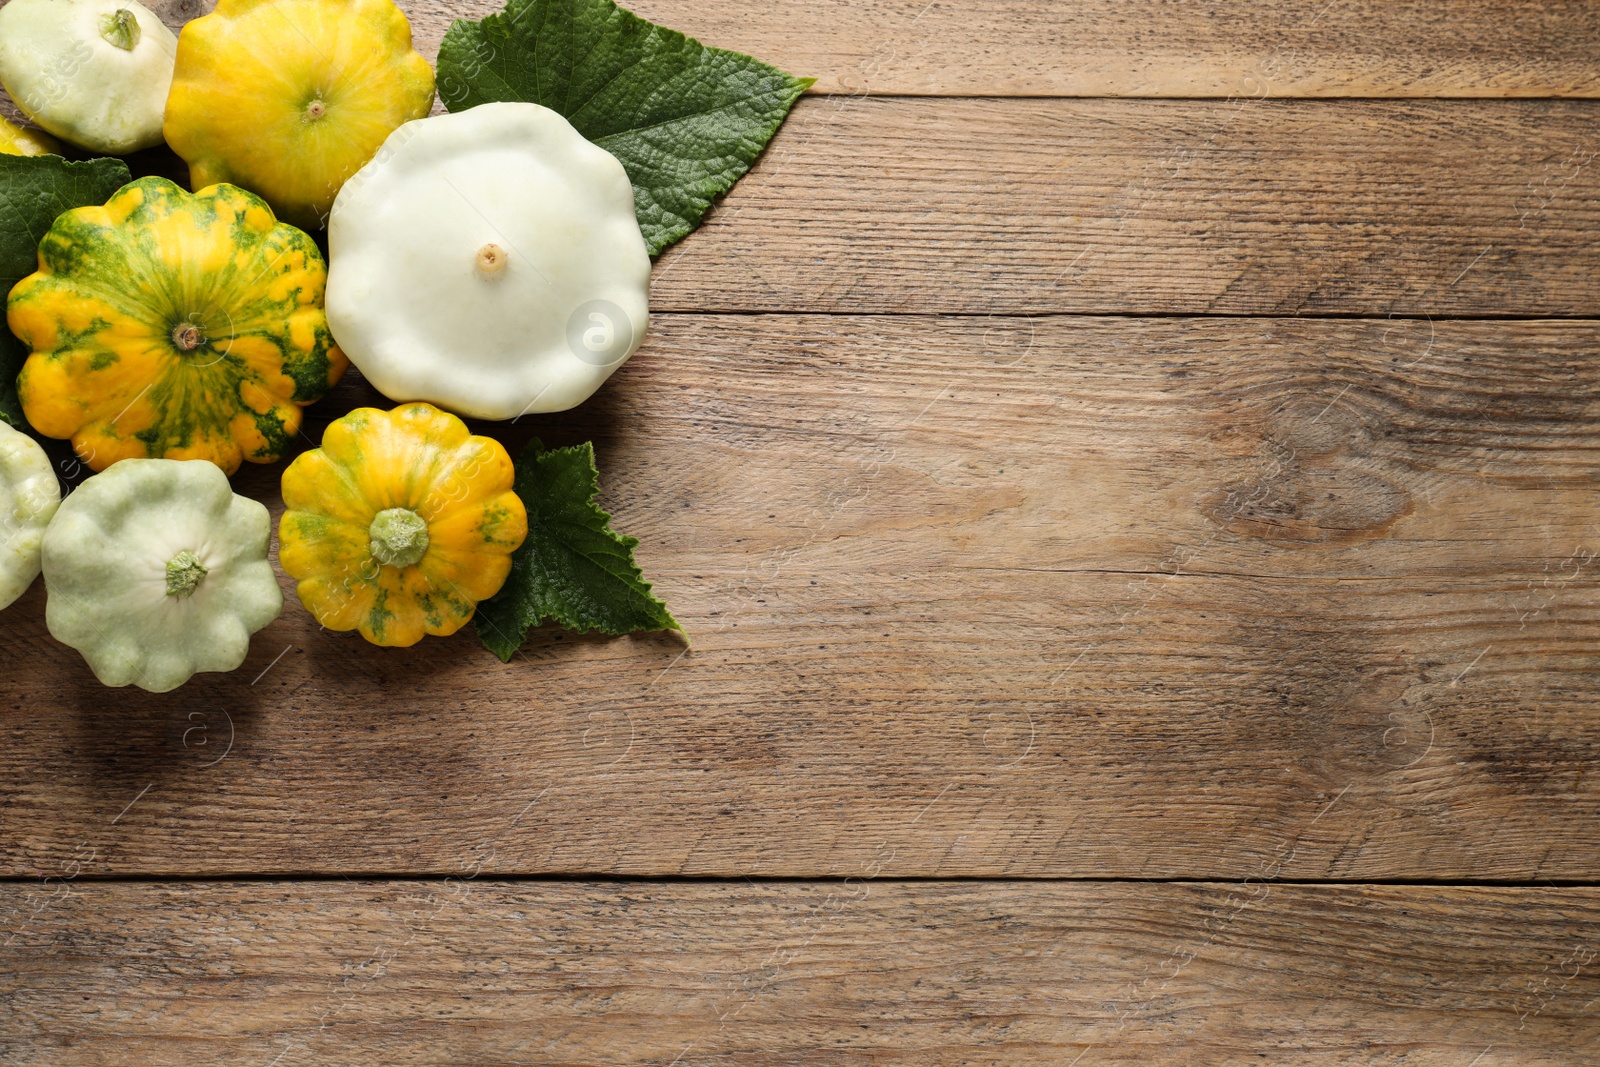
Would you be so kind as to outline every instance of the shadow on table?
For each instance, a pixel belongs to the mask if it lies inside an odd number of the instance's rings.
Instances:
[[[158,695],[133,687],[105,688],[84,665],[72,673],[61,693],[71,717],[70,732],[78,752],[100,777],[158,783],[174,776],[215,766],[228,757],[250,732],[256,720],[261,693],[238,680],[238,672],[197,675],[176,690]]]

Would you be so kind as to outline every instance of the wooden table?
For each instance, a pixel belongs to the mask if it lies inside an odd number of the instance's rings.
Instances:
[[[607,505],[694,641],[538,635],[505,667],[464,634],[399,652],[320,631],[294,599],[235,674],[202,677],[168,697],[104,689],[44,630],[41,588],[0,617],[0,1061],[6,1064],[1319,1065],[1518,1066],[1600,1064],[1600,269],[1600,6],[1555,0],[1077,0],[640,0],[640,14],[819,79],[759,164],[700,230],[658,262],[650,340],[593,402],[499,432],[510,443],[596,441]],[[496,5],[410,0],[420,49],[432,57],[449,19]],[[308,431],[377,396],[353,374]],[[276,502],[275,467],[241,473],[239,490]]]

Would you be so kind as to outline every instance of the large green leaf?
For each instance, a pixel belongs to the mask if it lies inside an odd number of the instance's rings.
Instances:
[[[512,569],[504,588],[494,597],[479,605],[474,624],[484,645],[504,661],[510,661],[530,628],[550,619],[570,629],[618,635],[643,631],[682,630],[665,605],[655,597],[632,556],[638,540],[617,534],[609,526],[610,516],[593,501],[598,493],[598,476],[590,443],[547,452],[533,440],[516,465],[515,490],[527,508],[529,536],[514,555]]]
[[[38,269],[38,246],[58,215],[72,208],[105,203],[115,191],[132,179],[124,162],[109,157],[74,163],[53,155],[31,157],[0,155],[0,287],[0,294],[6,294],[22,278]],[[0,329],[0,418],[17,427],[25,426],[15,388],[16,377],[29,351],[7,331]]]
[[[440,96],[451,112],[498,100],[534,102],[562,113],[581,134],[618,156],[633,183],[637,216],[652,256],[695,229],[715,198],[727,192],[757,158],[811,79],[798,79],[748,56],[710,47],[633,15],[610,0],[510,0],[505,12],[474,22],[456,20],[444,38],[437,61]]]

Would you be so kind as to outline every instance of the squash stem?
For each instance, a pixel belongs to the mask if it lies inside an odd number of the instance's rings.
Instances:
[[[117,48],[130,52],[140,43],[142,31],[135,15],[129,9],[119,9],[113,13],[102,15],[99,20],[100,34],[103,40]]]
[[[477,253],[475,261],[478,271],[485,276],[491,276],[503,270],[507,261],[507,252],[496,243],[488,243],[481,247]]]
[[[172,339],[175,346],[184,353],[192,352],[206,343],[206,338],[202,329],[195,323],[186,321],[178,324],[173,330]]]
[[[378,513],[370,524],[369,531],[371,556],[383,565],[405,568],[417,564],[427,552],[430,542],[426,522],[416,512],[402,508],[390,508]]]
[[[166,564],[166,591],[168,596],[184,599],[193,595],[208,574],[208,570],[191,550],[184,549]]]

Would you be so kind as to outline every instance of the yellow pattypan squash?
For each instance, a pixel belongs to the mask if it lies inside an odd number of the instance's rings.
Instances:
[[[472,435],[461,420],[422,402],[385,411],[359,408],[329,425],[320,448],[301,454],[286,469],[281,486],[286,509],[280,524],[280,563],[297,582],[299,598],[320,624],[336,632],[358,629],[370,643],[409,647],[427,634],[447,636],[472,619],[477,603],[498,593],[510,572],[511,556],[527,536],[526,508],[513,490],[513,464],[505,449],[496,440]]]
[[[195,188],[226,180],[263,195],[283,219],[308,229],[321,227],[342,184],[375,155],[389,133],[405,122],[428,115],[434,96],[434,73],[426,60],[411,48],[410,24],[391,0],[220,0],[212,14],[190,21],[181,32],[164,127],[167,143],[188,162]]]
[[[70,438],[77,453],[96,471],[127,458],[206,459],[232,474],[242,461],[271,462],[280,456],[299,431],[303,406],[320,398],[348,366],[329,333],[323,307],[326,266],[313,240],[299,229],[278,223],[263,200],[234,186],[218,185],[192,195],[164,178],[146,177],[123,187],[102,207],[77,208],[59,216],[39,246],[39,271],[21,280],[8,296],[7,317],[12,332],[32,350],[17,380],[24,416],[47,437]]]
[[[32,156],[51,154],[61,154],[63,148],[54,138],[40,130],[18,126],[0,117],[0,153],[11,155]]]

